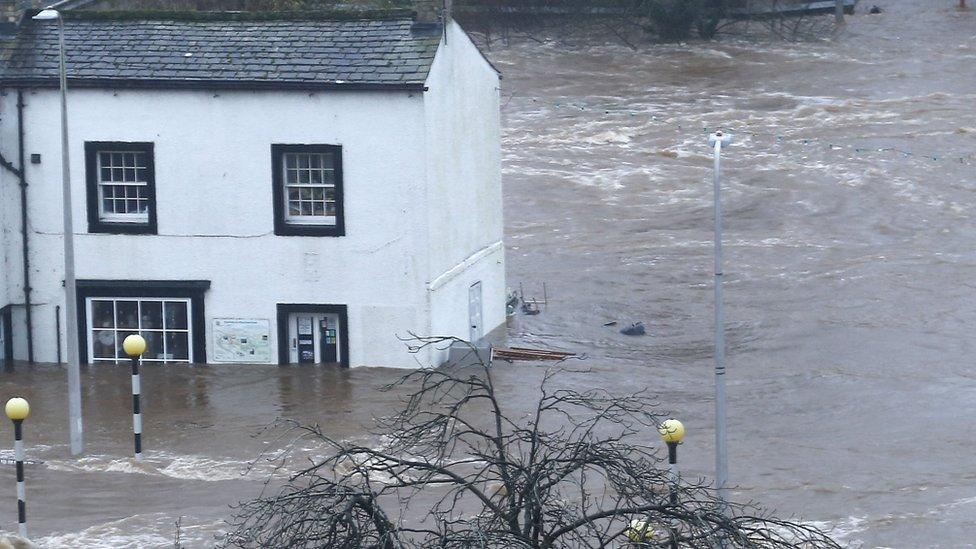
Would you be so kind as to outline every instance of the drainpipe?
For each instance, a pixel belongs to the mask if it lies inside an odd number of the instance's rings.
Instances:
[[[31,299],[32,291],[30,280],[29,237],[28,224],[27,189],[24,134],[24,112],[23,90],[18,89],[17,96],[18,130],[19,178],[21,205],[21,222],[23,269],[23,286],[26,320],[28,356],[28,362],[34,364],[34,353],[32,321],[32,303]]]
[[[22,239],[24,300],[26,319],[28,354],[28,363],[34,363],[34,354],[32,320],[32,312],[29,253],[29,236],[27,218],[27,184],[25,170],[24,133],[23,112],[24,103],[22,90],[18,90],[17,102],[18,116],[18,144],[19,168],[16,167],[0,153],[0,165],[18,178],[21,198],[21,227]]]

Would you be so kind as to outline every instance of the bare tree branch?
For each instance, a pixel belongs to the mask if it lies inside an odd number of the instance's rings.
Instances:
[[[672,483],[654,448],[634,443],[662,420],[651,396],[643,392],[617,396],[598,389],[581,391],[552,387],[565,366],[550,367],[543,373],[537,400],[529,414],[507,409],[495,383],[490,365],[412,371],[384,390],[409,391],[398,414],[377,420],[378,446],[336,440],[316,426],[291,425],[289,432],[302,434],[297,440],[315,440],[329,449],[326,456],[281,479],[269,481],[267,492],[236,507],[226,547],[316,547],[406,549],[417,547],[570,549],[581,548],[653,547],[712,548],[722,540],[731,548],[840,548],[838,544],[813,526],[770,517],[753,505],[719,504],[714,491],[702,481]],[[408,342],[413,351],[465,343],[456,338],[413,338]],[[672,489],[678,495],[676,504],[670,498]],[[270,489],[274,481],[282,484],[276,491]]]

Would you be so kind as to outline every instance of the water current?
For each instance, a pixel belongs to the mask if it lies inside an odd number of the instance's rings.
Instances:
[[[586,353],[590,372],[566,374],[559,384],[624,391],[645,387],[689,429],[680,457],[684,476],[709,476],[713,473],[711,163],[706,134],[719,128],[734,133],[734,144],[724,152],[728,350],[730,476],[735,500],[758,500],[782,515],[818,523],[851,547],[976,547],[976,374],[972,373],[976,322],[976,225],[969,210],[976,201],[976,11],[958,12],[950,0],[881,0],[882,15],[856,14],[837,41],[796,44],[728,38],[709,43],[629,46],[523,42],[494,48],[488,55],[504,75],[502,92],[506,236],[509,282],[538,297],[545,281],[551,300],[540,316],[520,316],[509,330],[509,342]],[[394,370],[218,366],[146,368],[143,379],[147,460],[130,460],[128,376],[123,368],[97,367],[85,372],[86,458],[68,457],[63,370],[40,366],[0,378],[0,394],[19,393],[31,399],[34,411],[26,426],[28,465],[28,508],[32,536],[45,547],[171,548],[177,519],[187,547],[210,546],[234,502],[256,495],[270,466],[261,462],[248,472],[247,462],[282,443],[261,428],[277,416],[317,422],[335,436],[356,438],[372,416],[396,410],[397,396],[374,389],[400,375]],[[529,405],[541,366],[497,364],[508,407]],[[13,468],[6,506],[0,497],[0,526],[15,530]],[[604,323],[645,321],[649,335],[628,338]]]

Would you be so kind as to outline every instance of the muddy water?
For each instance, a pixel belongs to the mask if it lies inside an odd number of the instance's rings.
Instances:
[[[735,133],[735,143],[726,153],[727,288],[729,356],[730,474],[736,500],[760,500],[783,514],[819,522],[852,547],[964,547],[976,545],[972,530],[976,517],[976,375],[972,374],[976,224],[969,212],[976,193],[976,12],[956,13],[949,0],[888,0],[883,16],[856,15],[839,43],[790,45],[727,40],[710,44],[644,46],[638,51],[615,45],[568,49],[554,44],[518,44],[490,53],[503,74],[505,194],[510,283],[524,282],[529,295],[547,281],[552,301],[541,316],[520,318],[509,334],[514,342],[585,352],[591,372],[564,375],[560,384],[624,391],[646,386],[689,430],[680,458],[685,475],[708,475],[712,472],[711,221],[710,161],[705,134],[719,128]],[[370,418],[396,409],[396,395],[374,390],[397,376],[395,371],[235,366],[148,368],[143,379],[147,460],[137,464],[127,457],[131,448],[127,371],[101,366],[84,373],[87,456],[79,461],[67,455],[63,372],[51,366],[0,377],[0,394],[22,393],[35,409],[25,428],[29,459],[43,461],[27,468],[31,535],[50,547],[170,547],[180,516],[183,542],[192,547],[211,545],[231,502],[256,495],[270,466],[261,460],[248,473],[247,462],[283,443],[261,428],[278,416],[318,422],[335,436],[356,438]],[[509,406],[516,410],[530,401],[539,366],[502,364],[497,368]],[[0,490],[0,527],[15,530],[13,469],[9,467],[9,491]],[[631,339],[603,323],[646,322],[650,335]]]

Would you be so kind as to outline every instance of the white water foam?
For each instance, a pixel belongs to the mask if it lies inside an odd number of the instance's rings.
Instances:
[[[260,461],[253,463],[245,461],[215,458],[196,455],[175,455],[162,452],[147,454],[139,462],[132,457],[124,457],[101,455],[88,456],[73,460],[54,460],[44,463],[48,468],[55,471],[76,472],[102,472],[166,476],[172,478],[186,480],[219,481],[245,479],[260,479],[265,477],[273,470],[270,463]]]
[[[147,517],[135,516],[92,526],[78,532],[62,533],[55,533],[33,541],[41,547],[63,547],[97,549],[136,549],[166,547],[173,547],[176,529],[174,521],[161,514],[157,514],[151,525],[145,525]],[[163,516],[171,533],[166,535],[161,531],[144,531],[148,529],[156,530],[162,527]]]

